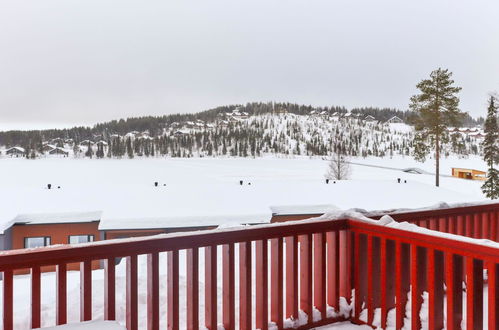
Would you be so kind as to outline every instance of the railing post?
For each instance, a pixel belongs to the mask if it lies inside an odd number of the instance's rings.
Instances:
[[[334,308],[336,312],[339,312],[339,291],[340,270],[339,243],[339,234],[336,230],[336,232],[327,232],[326,236],[327,242],[327,303]]]
[[[231,243],[223,246],[223,259],[222,263],[223,267],[223,325],[225,330],[233,330],[235,327],[235,283],[234,274],[235,270],[234,257],[234,245],[235,244]]]
[[[67,323],[67,281],[66,264],[59,264],[56,268],[57,285],[56,292],[57,296],[56,305],[56,325],[62,325]]]
[[[494,262],[491,261],[487,262],[488,282],[488,330],[495,330],[499,329],[499,302],[498,304],[499,296],[499,276],[498,278],[499,265]]]
[[[240,330],[250,330],[252,327],[252,287],[251,283],[252,277],[252,269],[251,264],[252,260],[251,253],[251,241],[239,243],[239,313]]]
[[[31,328],[41,328],[41,274],[39,266],[35,266],[31,268]]]
[[[3,330],[11,330],[14,328],[13,319],[13,270],[5,270],[3,273]]]
[[[409,290],[409,279],[408,264],[410,256],[409,255],[409,250],[407,246],[399,241],[397,241],[395,245],[396,263],[396,295],[396,329],[402,329],[404,322],[405,312],[405,308],[407,301],[407,294]]]
[[[312,234],[307,235],[303,235],[299,237],[300,241],[300,309],[306,313],[308,317],[308,323],[313,323],[313,317],[312,284],[313,269],[312,266]]]
[[[115,258],[111,257],[104,260],[105,273],[104,282],[104,320],[116,320],[116,296],[115,273]]]
[[[325,233],[318,233],[313,235],[314,243],[314,258],[313,256],[314,264],[314,304],[321,314],[321,319],[325,320],[327,316],[326,305],[326,240]]]
[[[187,304],[187,330],[199,330],[199,263],[198,248],[187,249],[187,260],[186,264],[187,270],[187,298],[186,296]]]
[[[292,236],[290,237],[286,237],[285,241],[286,243],[286,318],[298,319],[298,240],[296,236]]]
[[[344,297],[349,305],[351,301],[352,291],[351,277],[353,274],[351,266],[352,262],[352,233],[348,230],[342,230],[339,232],[340,264],[340,297]]]
[[[179,330],[179,250],[167,251],[167,284],[168,282],[167,290],[167,303],[168,308],[167,313],[167,324],[168,330]]]
[[[481,260],[477,260],[467,256],[466,261],[466,307],[467,311],[466,315],[467,323],[467,330],[480,330],[483,326],[483,264]]]
[[[256,242],[256,272],[255,270],[256,277],[256,329],[267,330],[268,328],[268,240],[260,240]]]
[[[205,327],[211,330],[217,330],[217,245],[205,247]]]
[[[131,255],[126,258],[126,320],[126,324],[127,330],[138,330],[138,294],[137,290],[138,286],[137,267],[137,255]]]
[[[411,283],[411,329],[416,330],[421,329],[421,323],[420,312],[423,301],[422,295],[424,290],[424,285],[426,277],[426,254],[424,248],[419,248],[417,245],[413,244],[411,246],[411,269],[410,273]]]
[[[91,271],[92,264],[91,260],[86,260],[80,263],[80,321],[88,321],[92,319],[92,269]]]
[[[284,272],[283,255],[283,239],[281,238],[271,239],[271,321],[275,323],[278,329],[283,328],[283,307],[284,303],[283,292],[283,283],[284,281],[283,276]]]
[[[428,282],[429,304],[429,330],[433,330],[442,329],[444,325],[443,320],[444,307],[443,300],[444,296],[443,287],[443,259],[442,252],[432,249],[428,249]]]
[[[159,263],[159,254],[156,252],[147,255],[147,324],[148,330],[159,330]]]
[[[462,313],[462,285],[463,281],[462,274],[462,257],[446,252],[445,255],[445,280],[447,288],[447,330],[454,330],[461,329]]]

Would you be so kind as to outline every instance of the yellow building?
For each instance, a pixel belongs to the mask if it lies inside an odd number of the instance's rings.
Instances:
[[[452,168],[452,176],[459,178],[467,179],[472,180],[485,180],[486,178],[486,172],[478,170],[473,169],[457,168]]]

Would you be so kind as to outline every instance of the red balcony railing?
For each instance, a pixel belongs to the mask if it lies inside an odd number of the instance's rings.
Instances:
[[[414,329],[419,327],[423,291],[428,292],[429,329],[443,328],[445,317],[447,329],[458,329],[465,310],[467,329],[481,329],[486,322],[490,329],[497,329],[499,249],[495,245],[487,246],[476,240],[461,241],[453,238],[436,236],[431,232],[417,233],[352,219],[303,221],[233,229],[162,235],[153,237],[103,241],[79,246],[58,246],[29,250],[16,250],[0,253],[0,270],[3,274],[3,329],[14,329],[16,319],[25,315],[14,315],[13,306],[15,270],[31,269],[31,283],[30,319],[33,329],[42,326],[41,267],[55,264],[56,300],[53,316],[56,325],[68,322],[67,263],[80,263],[80,317],[82,321],[103,317],[109,320],[117,319],[117,309],[125,306],[127,329],[159,329],[160,321],[170,329],[199,329],[201,321],[209,329],[216,329],[220,323],[227,329],[268,329],[270,321],[280,329],[293,327],[305,329],[346,319],[356,323],[374,324],[379,312],[380,326],[387,327],[389,310],[395,309],[395,327],[400,330],[406,316]],[[92,274],[91,265],[94,260],[104,262],[103,316],[92,314],[92,307],[101,297],[92,296]],[[126,299],[117,300],[116,258],[126,258]],[[139,282],[143,278],[147,282],[146,299],[147,316],[139,318]],[[147,255],[147,277],[139,277],[139,257]],[[488,285],[488,315],[483,314],[483,286]],[[498,219],[497,203],[487,210],[490,219]],[[160,299],[161,280],[167,281],[166,300]],[[406,314],[406,304],[411,298],[411,312]],[[353,315],[347,307],[352,300],[353,288]],[[181,290],[182,284],[185,267],[185,291]],[[166,269],[166,277],[160,276],[161,269]],[[217,292],[220,286],[222,291],[221,300]],[[200,293],[204,294],[204,303],[200,301]],[[164,253],[167,261],[162,263]],[[462,303],[463,294],[467,300]]]

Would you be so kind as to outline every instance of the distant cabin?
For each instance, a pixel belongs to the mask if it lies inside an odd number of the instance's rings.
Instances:
[[[49,152],[54,149],[56,148],[56,146],[52,144],[44,144],[42,147],[42,151],[45,152]]]
[[[49,151],[49,154],[52,155],[61,155],[68,156],[69,154],[70,153],[66,150],[62,148],[58,147],[55,148]]]
[[[96,145],[98,146],[107,147],[108,145],[109,144],[105,141],[101,140],[97,142]]]
[[[400,118],[398,116],[395,116],[391,117],[388,121],[387,119],[386,123],[404,123],[404,121]]]
[[[473,169],[457,168],[452,168],[452,176],[454,177],[471,180],[482,180],[482,181],[486,179],[486,172],[484,171],[477,170]]]
[[[375,117],[374,117],[371,115],[367,115],[364,119],[365,121],[370,122],[376,121]]]
[[[5,154],[7,155],[19,157],[20,156],[24,156],[25,154],[25,149],[21,147],[12,147],[5,150]]]

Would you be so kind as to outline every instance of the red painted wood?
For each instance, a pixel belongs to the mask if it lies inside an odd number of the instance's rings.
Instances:
[[[167,252],[167,318],[167,326],[169,330],[179,330],[179,251],[177,250]]]
[[[282,237],[277,239],[272,239],[271,242],[271,321],[275,323],[279,329],[283,328],[283,307],[284,303],[283,292],[283,276],[284,272],[283,257],[283,241]]]
[[[483,269],[482,262],[476,259],[470,258],[466,258],[466,291],[467,295],[466,300],[466,307],[467,311],[466,316],[466,326],[468,330],[477,330],[482,329],[483,325],[483,275],[482,271]]]
[[[314,306],[318,309],[321,314],[321,319],[325,319],[327,317],[326,302],[326,237],[325,233],[319,233],[313,235],[314,247],[313,251],[314,279]]]
[[[447,322],[446,326],[448,330],[454,330],[461,329],[462,313],[462,258],[451,253],[445,253],[445,280],[447,288],[446,294],[447,298]]]
[[[387,325],[387,318],[388,310],[387,297],[388,293],[387,290],[389,284],[387,280],[387,256],[388,258],[387,251],[387,241],[384,237],[381,240],[381,299],[381,327],[386,329]]]
[[[403,328],[403,324],[405,309],[405,303],[406,299],[404,299],[404,295],[402,287],[402,279],[403,275],[402,264],[402,245],[400,242],[396,242],[395,249],[396,263],[395,261],[396,269],[396,330]]]
[[[59,264],[56,268],[56,296],[57,294],[56,303],[56,324],[59,325],[66,324],[67,322],[67,268],[66,264]]]
[[[335,309],[335,311],[339,311],[339,281],[340,277],[339,274],[340,270],[339,255],[339,232],[326,232],[327,248],[327,304]]]
[[[473,233],[474,233],[473,217],[472,214],[465,214],[466,231],[466,235],[464,236],[470,237],[474,237]]]
[[[217,262],[217,246],[209,246],[205,248],[205,328],[212,330],[217,330]]]
[[[490,231],[488,213],[486,212],[482,212],[477,215],[480,217],[481,221],[482,228],[481,229],[482,236],[480,237],[483,238],[490,239]]]
[[[351,233],[346,230],[341,230],[339,233],[339,245],[340,267],[340,297],[344,297],[348,303],[350,303],[352,291],[351,278],[350,274],[354,274],[350,272],[351,267],[352,251],[352,244]]]
[[[147,324],[148,330],[159,330],[159,295],[160,291],[159,282],[159,254],[157,253],[147,254]]]
[[[243,242],[239,244],[239,319],[240,329],[245,330],[251,329],[252,325],[252,280],[252,268],[251,262],[252,258],[251,253],[251,242]]]
[[[88,321],[92,319],[92,267],[91,260],[87,260],[80,263],[80,321]]]
[[[432,249],[428,249],[428,282],[429,304],[429,320],[428,326],[430,330],[442,329],[444,325],[443,323],[444,301],[443,280],[444,276],[443,271],[443,254],[439,251]]]
[[[10,269],[3,272],[3,282],[2,280],[3,286],[3,330],[11,330],[14,328],[13,317],[13,273]]]
[[[108,258],[104,260],[104,268],[105,272],[104,283],[104,320],[116,320],[116,295],[115,272],[115,258]]]
[[[234,244],[228,244],[223,246],[222,262],[223,268],[223,325],[226,330],[231,330],[235,329],[235,281],[234,274],[235,270],[234,251]]]
[[[443,216],[442,216],[438,218],[438,230],[442,232],[448,232],[449,230],[448,221],[447,217]]]
[[[423,301],[422,295],[423,293],[422,282],[424,274],[421,270],[426,269],[425,261],[425,256],[422,252],[420,248],[413,244],[411,247],[411,263],[410,267],[411,293],[411,329],[415,330],[417,329],[421,329],[421,323],[420,312]]]
[[[365,274],[361,269],[362,260],[361,262],[360,240],[360,235],[355,232],[354,241],[354,285],[355,293],[354,291],[355,296],[354,303],[354,320],[358,322],[360,321],[360,315],[362,307],[363,299],[360,297],[364,295],[361,288],[360,278],[361,274]]]
[[[187,276],[187,285],[186,283],[187,294],[186,298],[187,302],[187,330],[199,330],[199,252],[198,248],[197,248],[187,250],[186,262]]]
[[[487,262],[488,280],[488,330],[495,330],[499,329],[499,276],[498,278],[499,265],[493,262]]]
[[[456,216],[457,226],[457,230],[456,234],[464,236],[466,232],[465,233],[466,225],[465,220],[463,215],[458,215]]]
[[[496,234],[493,236],[493,240],[497,242],[499,242],[499,211],[495,212],[490,212],[490,217],[492,225],[493,231]]]
[[[447,224],[448,232],[453,234],[457,234],[457,220],[455,216],[449,216],[445,219],[447,220]]]
[[[432,217],[428,220],[429,222],[429,229],[432,230],[439,230],[439,225],[438,218]]]
[[[256,329],[267,330],[268,328],[268,243],[267,239],[262,241],[256,241],[256,268],[255,272],[256,280]]]
[[[41,327],[41,276],[40,278],[41,273],[39,267],[33,267],[31,270],[31,328],[37,328]]]
[[[137,290],[138,288],[137,265],[137,255],[131,255],[126,258],[126,324],[127,330],[138,330],[138,294]]]
[[[311,234],[298,237],[300,240],[300,309],[305,312],[308,316],[308,323],[311,323],[313,320],[313,315],[312,311],[313,305],[312,294],[313,296],[313,287],[312,283],[313,279],[312,248],[312,235]]]
[[[490,239],[494,241],[498,241],[497,236],[498,232],[497,231],[497,221],[495,218],[495,213],[493,212],[489,212],[490,233]]]
[[[287,318],[298,319],[298,240],[296,236],[285,237],[286,247],[286,312],[285,316]]]
[[[474,230],[473,237],[475,238],[482,238],[482,223],[481,225],[482,219],[480,213],[476,213],[472,215],[473,219]]]

